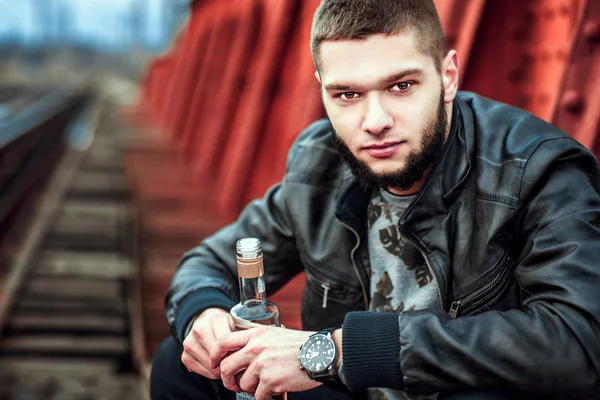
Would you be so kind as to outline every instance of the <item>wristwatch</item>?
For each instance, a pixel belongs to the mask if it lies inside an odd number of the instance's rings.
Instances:
[[[310,378],[319,382],[338,381],[335,371],[335,365],[337,358],[337,353],[335,344],[332,337],[332,333],[336,328],[326,328],[310,336],[300,348],[299,360],[301,365],[301,369],[307,372]]]

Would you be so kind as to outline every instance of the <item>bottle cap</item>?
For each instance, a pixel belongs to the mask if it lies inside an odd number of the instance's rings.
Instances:
[[[238,272],[239,277],[244,278],[258,278],[264,274],[262,251],[261,245],[259,239],[252,238],[239,239],[236,245]]]
[[[236,248],[238,258],[247,259],[255,259],[262,256],[262,250],[260,240],[256,238],[244,238],[237,241]]]

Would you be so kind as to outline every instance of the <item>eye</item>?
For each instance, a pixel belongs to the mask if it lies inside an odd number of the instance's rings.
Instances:
[[[408,91],[413,84],[412,82],[401,82],[394,85],[391,90],[395,92],[404,92]]]
[[[346,101],[355,99],[359,96],[358,93],[354,92],[343,92],[345,93],[340,93],[335,96],[343,100],[347,100]]]

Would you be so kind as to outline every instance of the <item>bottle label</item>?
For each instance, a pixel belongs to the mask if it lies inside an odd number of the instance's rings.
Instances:
[[[264,269],[263,262],[262,258],[252,259],[240,259],[239,257],[237,261],[238,265],[238,273],[239,277],[244,278],[256,278],[262,276],[264,273]]]

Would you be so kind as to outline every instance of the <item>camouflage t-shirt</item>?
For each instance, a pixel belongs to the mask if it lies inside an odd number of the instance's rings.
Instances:
[[[369,251],[371,270],[370,292],[371,294],[370,311],[377,312],[402,312],[406,310],[417,310],[437,307],[437,290],[430,271],[421,253],[408,240],[401,236],[398,227],[398,221],[415,196],[400,196],[394,195],[384,190],[374,190],[368,209]],[[369,388],[367,397],[371,400],[421,399],[434,399],[438,396],[408,396],[406,392],[382,388]]]

